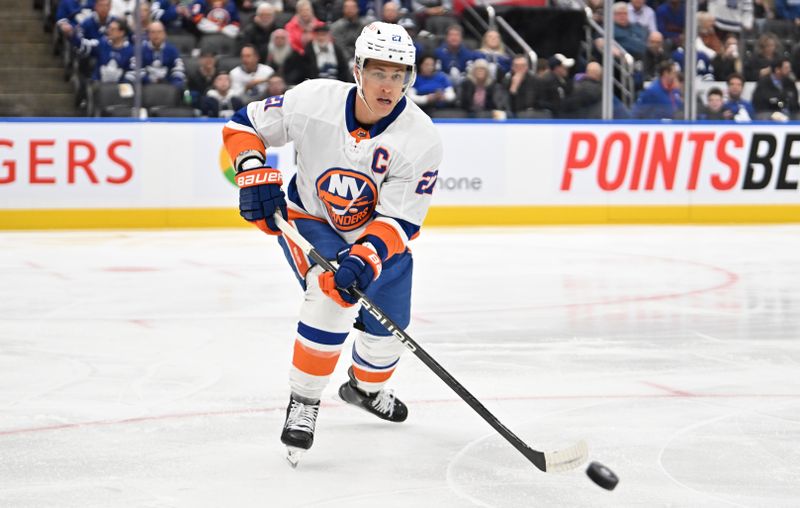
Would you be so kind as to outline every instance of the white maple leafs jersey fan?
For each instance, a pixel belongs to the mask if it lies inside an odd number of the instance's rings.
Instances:
[[[442,157],[442,147],[440,137],[430,118],[404,96],[389,115],[367,130],[357,124],[355,117],[356,86],[324,78],[304,82],[280,96],[252,103],[235,115],[226,126],[226,144],[231,155],[255,148],[243,133],[250,133],[266,146],[280,146],[293,141],[297,155],[297,173],[287,187],[289,218],[312,218],[325,221],[350,244],[366,233],[377,236],[387,245],[388,255],[405,251],[406,242],[417,234],[427,212]]]

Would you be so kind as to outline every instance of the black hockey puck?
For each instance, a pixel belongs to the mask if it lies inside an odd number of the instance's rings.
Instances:
[[[605,489],[611,491],[617,486],[619,480],[616,474],[603,464],[596,462],[591,462],[587,468],[586,473],[593,482]]]

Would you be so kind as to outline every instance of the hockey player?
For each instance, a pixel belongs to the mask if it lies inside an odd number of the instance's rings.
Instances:
[[[364,28],[355,45],[354,85],[334,80],[321,79],[305,81],[281,96],[270,97],[240,110],[224,128],[225,145],[235,165],[240,191],[240,214],[268,234],[280,235],[272,214],[279,211],[326,258],[339,262],[336,274],[324,272],[285,237],[277,238],[305,293],[298,324],[289,379],[291,393],[281,440],[289,449],[289,461],[295,466],[300,453],[312,446],[320,398],[333,372],[348,332],[355,328],[349,379],[337,391],[343,400],[388,421],[401,422],[407,418],[407,407],[384,386],[394,371],[404,347],[370,315],[358,307],[346,288],[359,287],[403,328],[410,322],[410,298],[413,261],[406,243],[416,236],[426,215],[442,155],[441,140],[430,119],[404,95],[415,78],[415,50],[412,40],[400,25],[375,22]],[[265,165],[265,146],[281,146],[292,140],[297,152],[297,173],[287,185],[288,202],[281,188],[281,172]]]

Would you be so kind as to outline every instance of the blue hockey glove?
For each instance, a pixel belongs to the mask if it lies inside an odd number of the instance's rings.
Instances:
[[[339,267],[335,275],[331,272],[323,272],[319,277],[319,284],[322,292],[344,307],[350,307],[358,301],[345,290],[354,286],[364,292],[370,285],[380,275],[382,267],[382,261],[376,252],[371,248],[363,244],[354,244],[338,252],[337,257]]]
[[[279,210],[283,218],[287,218],[285,195],[281,188],[282,182],[282,176],[279,170],[268,166],[244,170],[237,174],[236,182],[240,189],[239,203],[240,215],[266,233],[273,235],[280,235],[281,233],[275,222],[273,215]]]

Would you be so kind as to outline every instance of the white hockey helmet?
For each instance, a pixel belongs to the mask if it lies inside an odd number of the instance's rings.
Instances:
[[[402,91],[405,95],[407,90],[414,82],[416,75],[416,68],[415,64],[416,52],[413,40],[401,25],[375,21],[363,28],[355,43],[355,65],[359,74],[363,77],[363,71],[367,61],[371,59],[398,64],[406,65],[409,69],[405,78]],[[359,92],[363,96],[361,79],[354,72],[354,76]]]

